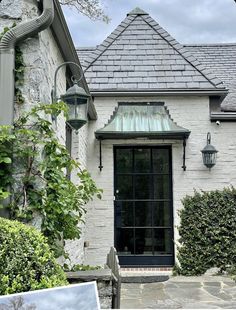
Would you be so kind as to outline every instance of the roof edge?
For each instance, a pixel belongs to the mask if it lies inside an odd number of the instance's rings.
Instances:
[[[117,96],[121,97],[128,96],[135,96],[135,95],[144,97],[147,96],[165,95],[170,96],[182,96],[197,95],[201,95],[212,96],[216,95],[224,97],[228,94],[228,90],[224,88],[222,89],[199,89],[201,90],[193,89],[188,89],[168,90],[164,89],[156,90],[149,90],[145,89],[139,90],[90,90],[90,93],[95,97],[108,96]]]
[[[210,118],[211,122],[215,122],[219,121],[226,122],[236,122],[236,111],[234,112],[211,112],[210,114]]]
[[[209,69],[208,69],[198,61],[196,57],[195,57],[181,44],[177,41],[149,15],[147,16],[146,17],[145,15],[140,17],[155,30],[161,37],[171,45],[173,49],[174,49],[190,64],[209,82],[216,88],[219,88],[222,84],[223,86],[223,82],[218,79],[217,77],[213,75]]]
[[[89,59],[84,61],[85,65],[85,71],[89,69],[93,64],[104,52],[123,32],[130,24],[136,17],[135,15],[131,15],[129,16],[128,16],[120,23],[110,35],[99,45],[97,47],[93,52],[94,54],[92,55],[94,56]]]
[[[140,132],[138,133],[134,132],[124,133],[120,132],[113,133],[115,132],[105,132],[107,133],[96,131],[95,134],[96,139],[100,140],[111,139],[136,139],[145,138],[150,140],[153,139],[161,139],[180,140],[187,139],[192,131],[187,130],[185,131],[176,133],[177,132],[164,132],[160,133],[160,132]]]
[[[79,64],[80,68],[81,66],[73,41],[66,22],[64,15],[58,0],[54,0],[55,12],[54,20],[51,26],[52,32],[64,59]],[[88,113],[92,120],[97,120],[97,113],[94,105],[92,100],[89,100]],[[82,87],[86,90],[87,93],[90,93],[85,77],[83,76],[81,83]],[[76,75],[78,70],[74,65],[69,65],[70,70],[72,74]]]

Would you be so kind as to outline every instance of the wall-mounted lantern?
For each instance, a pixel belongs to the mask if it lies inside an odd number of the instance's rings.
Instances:
[[[69,88],[64,95],[61,95],[60,99],[67,104],[69,109],[67,122],[71,128],[77,130],[83,126],[87,121],[88,98],[91,96],[82,88],[78,85],[79,81],[83,78],[83,72],[80,66],[73,62],[65,62],[58,67],[55,72],[54,80],[53,95],[53,102],[55,102],[60,98],[57,98],[57,75],[58,71],[61,67],[65,65],[70,64],[76,65],[79,69],[80,75],[78,79],[72,78],[74,85]]]
[[[207,145],[203,148],[205,149],[201,150],[202,154],[203,162],[206,167],[210,169],[216,164],[217,152],[218,152],[212,144],[211,146],[211,135],[209,131],[207,134]]]

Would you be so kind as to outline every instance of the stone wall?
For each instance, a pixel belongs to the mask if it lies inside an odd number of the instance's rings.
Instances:
[[[70,284],[73,284],[87,282],[96,281],[101,309],[111,309],[112,307],[113,291],[113,287],[112,274],[111,270],[107,268],[108,269],[102,269],[89,271],[69,272],[67,274],[67,278]]]
[[[88,170],[92,172],[92,176],[95,180],[98,186],[104,190],[102,200],[94,200],[88,207],[85,239],[89,242],[89,246],[86,250],[85,263],[95,265],[104,263],[109,249],[114,243],[114,203],[113,180],[114,176],[113,165],[113,146],[129,144],[132,145],[158,145],[167,144],[172,146],[173,190],[174,223],[175,231],[175,242],[178,238],[178,232],[176,227],[179,223],[179,218],[176,212],[182,207],[181,200],[186,194],[193,195],[194,188],[206,190],[221,189],[226,186],[232,185],[236,186],[236,140],[234,123],[223,123],[219,126],[215,123],[211,123],[209,119],[209,101],[208,97],[200,97],[164,97],[142,98],[96,98],[95,103],[98,115],[98,121],[90,123],[89,130],[88,163]],[[177,124],[190,130],[191,134],[187,141],[186,154],[186,159],[187,171],[182,170],[182,163],[183,152],[182,141],[156,140],[106,140],[102,141],[102,148],[103,170],[100,172],[98,168],[99,162],[99,145],[94,136],[94,132],[98,129],[102,128],[107,123],[119,101],[126,102],[164,101],[170,113],[171,117]],[[218,150],[218,157],[216,166],[210,171],[203,165],[201,151],[206,144],[207,131],[211,132],[212,139],[212,143]]]
[[[32,38],[26,40],[18,45],[23,53],[24,62],[26,66],[25,69],[24,84],[21,89],[25,102],[22,106],[15,105],[15,119],[21,113],[25,111],[29,111],[33,106],[39,103],[51,103],[51,92],[53,87],[55,70],[60,64],[71,59],[64,59],[50,27]],[[38,4],[37,0],[3,0],[0,4],[0,33],[6,26],[10,27],[15,23],[19,23],[37,17],[40,13],[38,10]],[[74,145],[72,155],[74,158],[80,160],[82,164],[80,168],[86,168],[86,162],[87,126],[84,126],[77,135],[73,132],[72,143]],[[82,232],[82,239],[75,241],[71,241],[67,243],[66,248],[71,254],[72,264],[83,263],[84,250],[83,249],[84,241]],[[65,144],[65,119],[62,117],[58,117],[57,121],[53,123],[57,136],[61,143]],[[58,96],[66,91],[65,66],[58,71],[57,82],[57,94]],[[78,182],[78,178],[75,173],[72,177],[72,181]],[[36,220],[35,225],[37,225]]]

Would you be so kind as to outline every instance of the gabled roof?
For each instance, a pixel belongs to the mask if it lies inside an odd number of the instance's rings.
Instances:
[[[229,94],[227,96],[224,100],[221,106],[222,110],[227,111],[236,111],[236,44],[229,43],[219,44],[203,44],[185,45],[186,49],[196,57],[205,67],[213,72],[219,79],[223,81],[226,86],[229,90]]]
[[[85,73],[91,92],[107,90],[110,91],[119,91],[128,90],[132,91],[169,90],[207,90],[212,91],[216,90],[226,92],[226,89],[222,82],[217,78],[189,52],[186,48],[181,45],[174,39],[156,22],[144,11],[137,8],[128,14],[124,21],[113,31],[103,43],[96,48],[84,62]]]

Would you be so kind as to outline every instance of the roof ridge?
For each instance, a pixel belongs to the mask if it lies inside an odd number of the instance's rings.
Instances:
[[[87,71],[98,58],[106,51],[108,47],[110,47],[115,40],[123,33],[130,24],[138,15],[129,15],[122,21],[108,37],[99,45],[98,46],[94,52],[94,56],[92,59],[92,57],[84,62],[86,66],[86,62],[88,65],[84,71]]]
[[[222,84],[223,86],[223,82],[219,80],[216,76],[213,75],[209,69],[208,69],[197,60],[184,46],[177,41],[149,15],[142,15],[141,18],[149,25],[166,41],[189,63],[203,76],[216,88],[218,88],[218,85]]]
[[[127,16],[132,15],[150,15],[148,13],[138,7],[137,7],[131,11],[127,14]]]

